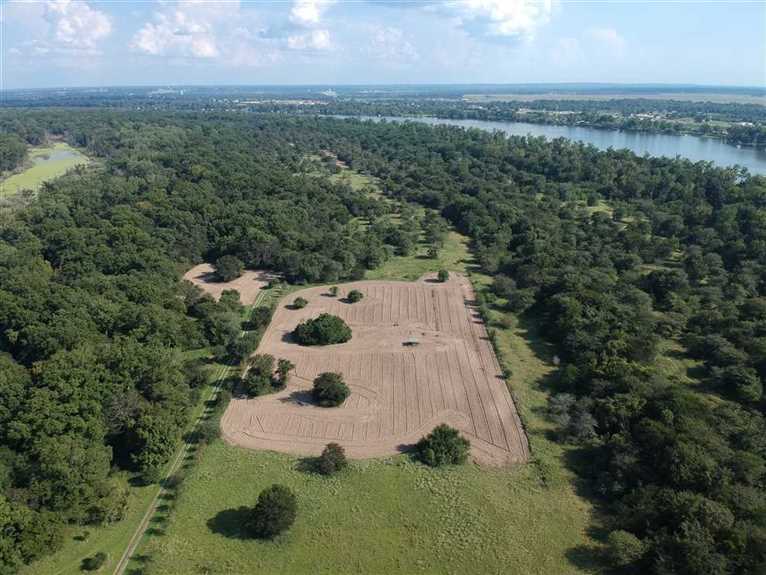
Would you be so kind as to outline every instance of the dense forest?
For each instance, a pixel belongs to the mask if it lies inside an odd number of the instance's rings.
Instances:
[[[332,282],[359,277],[395,252],[407,253],[419,231],[411,217],[392,223],[387,202],[329,180],[313,169],[327,149],[352,168],[377,176],[387,197],[433,209],[469,238],[482,269],[495,280],[481,301],[538,321],[556,347],[560,363],[549,409],[562,441],[578,444],[584,457],[576,470],[589,482],[607,517],[611,562],[622,573],[742,575],[766,569],[766,442],[763,389],[766,372],[766,178],[678,159],[640,158],[627,151],[606,151],[564,140],[512,137],[459,128],[273,115],[39,109],[0,112],[0,131],[25,142],[41,133],[59,136],[101,158],[100,166],[49,183],[27,207],[5,215],[0,228],[0,526],[0,573],[55,549],[64,523],[110,522],[120,517],[125,488],[113,480],[113,469],[130,469],[152,482],[179,440],[201,381],[195,363],[184,360],[186,350],[227,345],[238,333],[235,301],[213,302],[179,279],[190,264],[236,255],[247,267],[280,271],[290,282]],[[668,341],[700,364],[694,386],[667,372],[656,359]],[[373,225],[357,226],[357,216],[367,216]]]

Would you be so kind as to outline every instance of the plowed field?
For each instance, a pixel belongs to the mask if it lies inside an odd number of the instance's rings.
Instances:
[[[440,422],[457,427],[471,442],[473,460],[486,465],[503,465],[527,460],[528,452],[527,440],[483,323],[474,306],[474,293],[467,278],[454,273],[447,283],[437,283],[429,276],[416,282],[362,281],[342,285],[341,295],[358,288],[366,297],[354,305],[328,295],[325,288],[311,288],[291,294],[289,301],[300,295],[310,303],[299,311],[280,305],[256,352],[289,359],[297,366],[286,391],[254,399],[233,399],[222,420],[223,435],[228,442],[249,448],[268,449],[306,455],[318,454],[329,441],[341,443],[350,457],[361,458],[391,455],[405,450]],[[342,317],[353,330],[352,340],[344,344],[320,347],[304,347],[291,342],[288,335],[300,321],[326,312]],[[340,408],[323,408],[312,405],[309,392],[316,374],[327,371],[341,372],[353,393]],[[404,345],[414,339],[417,345]]]

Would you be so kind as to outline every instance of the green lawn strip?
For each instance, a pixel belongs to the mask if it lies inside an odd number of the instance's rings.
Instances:
[[[11,195],[25,189],[37,190],[45,182],[51,180],[64,174],[69,170],[78,165],[84,165],[90,162],[89,158],[77,150],[64,143],[57,143],[53,147],[31,148],[29,155],[30,159],[41,158],[54,151],[67,151],[76,154],[75,156],[57,160],[45,161],[33,165],[18,173],[11,175],[0,182],[0,196]]]
[[[530,437],[532,463],[505,469],[486,469],[473,465],[434,470],[413,462],[406,455],[380,460],[356,461],[339,477],[327,478],[300,471],[300,457],[230,446],[219,440],[206,448],[184,482],[163,534],[145,538],[137,554],[158,574],[229,573],[487,573],[571,574],[596,572],[590,560],[569,560],[572,553],[587,557],[596,545],[587,532],[593,521],[593,507],[575,492],[573,475],[563,463],[569,449],[549,439],[553,426],[545,417],[548,393],[541,383],[555,368],[547,359],[551,352],[533,327],[516,325],[512,319],[496,326],[501,360],[513,370],[509,382]],[[299,518],[291,531],[273,543],[238,537],[244,507],[253,507],[259,491],[275,482],[291,486],[299,498]],[[452,232],[438,259],[419,258],[425,247],[412,256],[391,258],[381,269],[369,271],[367,279],[412,279],[441,268],[465,272],[472,267],[467,238]],[[473,272],[470,279],[482,290],[492,279]],[[507,314],[494,310],[493,321]]]

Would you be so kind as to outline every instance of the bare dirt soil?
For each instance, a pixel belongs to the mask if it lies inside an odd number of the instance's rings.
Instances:
[[[330,296],[324,286],[299,291],[282,301],[256,352],[289,359],[297,366],[285,391],[255,399],[239,398],[232,400],[222,420],[223,437],[230,443],[254,449],[268,449],[305,455],[317,455],[329,441],[342,444],[351,458],[387,456],[404,451],[441,422],[456,427],[470,439],[473,459],[479,463],[498,466],[527,460],[529,447],[519,418],[483,324],[473,303],[474,294],[468,278],[453,273],[448,283],[438,283],[429,275],[416,282],[362,281],[343,285],[337,298]],[[326,312],[342,317],[353,330],[352,340],[344,344],[306,348],[290,341],[290,333],[300,321]],[[352,393],[340,408],[323,408],[312,404],[310,391],[314,377],[328,370],[342,373]],[[353,305],[342,298],[352,289],[362,290],[365,299]],[[286,305],[299,295],[310,303],[298,311]],[[417,338],[417,345],[404,345],[410,338]]]
[[[243,305],[249,305],[254,303],[261,289],[267,285],[273,275],[263,271],[244,271],[240,277],[229,282],[217,282],[213,266],[208,263],[203,263],[192,268],[182,277],[198,286],[218,301],[224,290],[237,290],[240,295],[240,300]]]

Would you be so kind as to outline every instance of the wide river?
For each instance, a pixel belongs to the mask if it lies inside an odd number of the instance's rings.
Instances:
[[[432,125],[452,125],[493,131],[498,130],[510,135],[526,136],[524,135],[543,136],[550,139],[562,137],[591,144],[600,149],[619,149],[626,148],[640,155],[675,157],[679,156],[695,161],[710,161],[720,166],[729,166],[737,164],[747,168],[751,174],[766,174],[766,150],[757,150],[745,147],[739,148],[717,139],[685,135],[652,134],[627,131],[516,122],[441,119],[425,117],[384,117],[390,121],[414,121]],[[381,120],[377,117],[361,116],[362,119]]]

